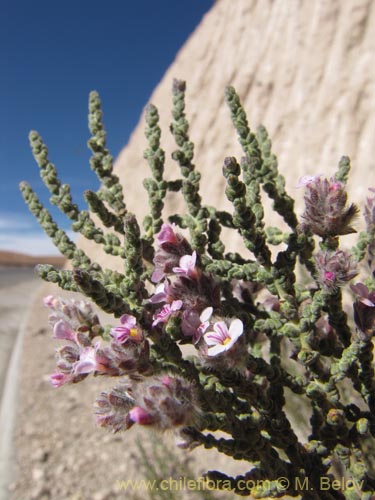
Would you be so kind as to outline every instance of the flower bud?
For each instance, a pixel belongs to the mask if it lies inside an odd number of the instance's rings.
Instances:
[[[125,386],[121,386],[113,389],[110,393],[102,392],[100,397],[96,401],[95,405],[96,423],[102,427],[107,427],[116,432],[128,429],[133,423],[129,417],[129,411],[133,406],[134,402],[127,392]]]
[[[353,204],[346,208],[347,196],[344,185],[340,182],[333,180],[322,179],[319,177],[314,177],[306,185],[306,189],[304,198],[305,202],[305,211],[302,217],[304,221],[300,226],[303,231],[310,231],[315,234],[322,237],[332,237],[356,232],[354,228],[350,225],[355,217],[358,213],[358,208]]]
[[[315,260],[318,272],[317,279],[323,290],[330,293],[336,290],[339,286],[352,279],[357,275],[356,265],[349,253],[344,251],[339,250],[334,252],[324,251],[320,251],[315,255]]]
[[[165,374],[146,378],[139,376],[134,376],[110,393],[102,393],[96,404],[97,421],[99,425],[110,428],[115,431],[127,429],[135,423],[142,425],[151,425],[160,430],[174,429],[194,425],[197,421],[199,410],[198,410],[196,393],[192,384],[182,377]]]
[[[169,375],[156,376],[149,379],[145,379],[134,386],[132,392],[136,401],[137,406],[141,407],[149,416],[155,426],[161,430],[194,425],[197,419],[198,411],[196,394],[193,385],[188,381],[182,377]]]

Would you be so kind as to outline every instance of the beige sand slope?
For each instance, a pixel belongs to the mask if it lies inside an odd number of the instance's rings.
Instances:
[[[304,174],[325,173],[329,176],[333,174],[342,155],[351,156],[352,172],[349,185],[350,196],[363,198],[367,187],[375,184],[375,69],[375,2],[371,0],[320,0],[314,1],[280,0],[219,0],[207,15],[181,50],[150,98],[159,109],[162,132],[162,145],[166,152],[168,177],[175,178],[178,172],[175,163],[169,156],[176,147],[169,131],[171,119],[171,90],[173,78],[187,80],[187,116],[190,122],[190,136],[195,144],[195,164],[202,173],[202,186],[205,202],[220,207],[227,207],[221,170],[225,156],[242,156],[224,99],[224,86],[233,85],[237,90],[247,111],[250,125],[254,130],[261,123],[267,127],[279,160],[280,171],[286,178],[288,191],[301,200],[302,193],[295,188],[298,178]],[[148,208],[141,180],[150,175],[147,163],[142,157],[147,145],[144,133],[145,124],[142,117],[129,142],[117,159],[115,169],[124,184],[128,208],[142,218]],[[170,196],[169,211],[185,208],[179,196]],[[112,104],[104,102],[104,119],[106,108]]]
[[[374,78],[374,0],[320,0],[312,1],[282,0],[218,0],[177,56],[175,61],[152,96],[151,101],[159,107],[164,134],[163,138],[168,160],[167,174],[174,178],[176,174],[170,154],[174,147],[167,131],[170,118],[170,90],[173,77],[188,80],[187,112],[191,125],[191,137],[196,144],[196,164],[203,174],[202,184],[206,201],[224,208],[222,179],[220,173],[224,156],[241,155],[223,98],[224,85],[231,84],[237,88],[243,100],[253,127],[262,122],[268,127],[289,190],[295,195],[293,188],[299,176],[305,173],[326,172],[332,174],[342,154],[350,155],[353,163],[353,176],[349,187],[352,194],[363,193],[369,183],[374,184],[374,123],[375,117]],[[133,457],[135,432],[113,436],[95,428],[91,412],[91,406],[95,396],[108,381],[98,380],[52,391],[45,377],[54,368],[53,343],[45,331],[46,313],[37,304],[25,338],[17,434],[18,478],[12,487],[13,500],[71,499],[98,500],[130,498],[116,489],[116,480],[137,477],[137,467]],[[116,171],[124,182],[129,208],[141,216],[145,213],[145,201],[142,197],[142,179],[148,175],[148,168],[142,154],[146,144],[143,134],[144,123],[142,119],[128,145],[117,160]],[[196,466],[197,474],[204,467],[221,467],[218,461],[199,452],[192,455],[202,461]],[[230,473],[241,473],[246,465],[236,461],[229,469]],[[94,257],[100,254],[87,243],[81,243]],[[170,211],[179,205],[179,200],[170,200]],[[100,257],[102,262],[109,263],[108,258]],[[104,108],[114,105],[105,101]],[[146,435],[142,433],[144,443],[148,441]]]

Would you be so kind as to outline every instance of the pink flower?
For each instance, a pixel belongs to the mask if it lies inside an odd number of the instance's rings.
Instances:
[[[111,329],[110,333],[118,343],[124,343],[130,341],[137,343],[141,343],[144,337],[142,331],[136,324],[136,317],[129,315],[125,314],[119,318],[122,326],[115,327]]]
[[[171,376],[167,375],[163,375],[161,378],[161,381],[163,385],[172,389],[173,387],[173,378]]]
[[[53,338],[66,340],[75,341],[75,333],[68,322],[62,319],[61,319],[57,321],[56,322],[53,327]]]
[[[165,273],[161,267],[157,267],[152,274],[151,279],[152,282],[155,283],[159,282],[160,280],[164,278],[165,274]]]
[[[223,321],[216,322],[213,326],[214,332],[212,331],[205,333],[204,338],[207,345],[210,346],[207,352],[208,356],[215,356],[231,349],[234,344],[243,333],[243,325],[242,321],[238,319],[234,319],[231,323],[229,329],[228,328],[227,324]]]
[[[88,374],[98,370],[99,366],[98,365],[96,354],[99,347],[99,343],[92,347],[87,347],[82,349],[80,353],[79,361],[74,364],[74,374],[77,375],[84,374]]]
[[[73,380],[73,375],[59,372],[53,373],[55,374],[50,375],[50,381],[54,388],[60,387],[65,384]]]
[[[138,406],[136,406],[130,410],[128,414],[131,422],[140,424],[141,425],[150,425],[154,423],[152,416],[147,411],[142,408]]]
[[[181,309],[183,303],[181,300],[177,300],[175,301],[174,301],[170,304],[165,304],[158,314],[157,312],[157,314],[153,317],[155,318],[151,326],[155,326],[159,323],[166,323],[173,313]]]
[[[51,384],[55,387],[60,387],[64,384],[81,380],[90,373],[95,372],[103,372],[105,368],[101,365],[97,354],[100,344],[98,343],[94,346],[85,346],[77,344],[62,346],[57,352],[57,367],[60,371],[53,374],[50,377]]]
[[[198,329],[203,333],[206,331],[209,325],[209,321],[211,317],[213,312],[213,308],[211,307],[206,307],[202,312],[200,316],[200,319],[201,323]]]
[[[43,302],[44,306],[50,308],[54,308],[55,306],[56,301],[54,296],[53,295],[49,295],[43,298]]]
[[[156,287],[154,295],[151,297],[150,302],[151,303],[156,303],[165,302],[167,299],[167,294],[165,290],[165,283],[162,283]]]
[[[311,183],[315,183],[322,175],[323,174],[318,174],[316,175],[305,175],[300,178],[296,186],[298,188],[304,187],[309,185]]]
[[[164,278],[166,275],[171,273],[173,268],[178,264],[181,257],[191,252],[191,247],[187,240],[180,234],[174,231],[175,225],[163,224],[161,229],[157,237],[158,248],[155,255],[154,260],[155,268],[151,278],[152,282],[157,282]]]
[[[324,272],[324,280],[333,281],[331,282],[335,281],[336,275],[335,277],[335,273],[329,271],[325,271],[327,272]]]
[[[196,344],[200,340],[202,336],[209,326],[210,322],[209,321],[213,311],[213,307],[206,307],[202,312],[200,316],[199,316],[197,311],[193,309],[189,309],[183,312],[181,328],[184,335],[192,338],[193,343]]]
[[[157,239],[158,243],[160,246],[165,243],[170,243],[175,245],[179,244],[179,240],[177,236],[174,231],[175,225],[175,224],[169,225],[171,224],[166,224],[164,223],[159,233],[158,234]]]
[[[196,267],[196,263],[197,255],[195,250],[191,255],[186,255],[182,256],[179,262],[179,266],[173,268],[173,272],[179,275],[184,276],[188,278],[195,278],[197,275]]]
[[[343,184],[338,181],[333,181],[330,183],[329,190],[331,192],[333,192],[339,190],[343,188]]]

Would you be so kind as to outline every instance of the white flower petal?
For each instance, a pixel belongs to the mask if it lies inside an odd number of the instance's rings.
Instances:
[[[213,310],[213,308],[212,307],[208,307],[204,309],[201,314],[200,317],[201,322],[204,323],[209,320],[212,314]]]
[[[235,341],[242,335],[243,331],[243,324],[241,320],[237,319],[236,319],[232,321],[232,322],[229,329],[229,334],[232,340]]]
[[[214,332],[207,332],[204,336],[204,337],[206,344],[211,346],[218,345],[222,345],[222,343],[220,337]]]
[[[213,347],[209,348],[207,351],[208,356],[215,356],[225,351],[227,347],[221,344],[218,344]]]
[[[155,292],[154,293],[155,295],[161,293],[165,293],[165,284],[164,282],[160,284],[155,288]]]
[[[308,186],[308,184],[317,182],[317,180],[323,175],[321,174],[318,174],[314,175],[305,175],[300,178],[296,186],[294,187],[299,188],[307,186]]]
[[[220,336],[223,342],[226,338],[230,337],[229,336],[229,331],[227,326],[225,322],[224,321],[220,321],[215,323],[213,328]]]

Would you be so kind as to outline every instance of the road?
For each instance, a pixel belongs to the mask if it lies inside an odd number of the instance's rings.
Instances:
[[[36,289],[41,285],[42,281],[35,274],[33,268],[0,267],[0,401],[3,393],[5,378],[8,368],[11,353],[17,337],[23,319],[26,313],[31,299]]]

